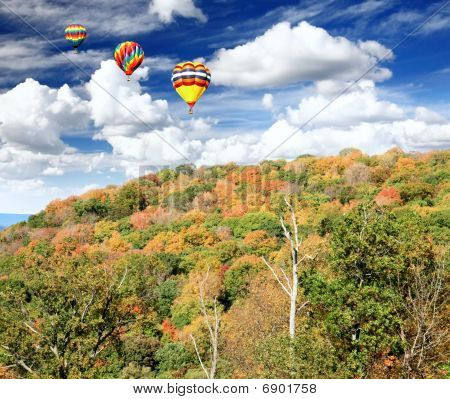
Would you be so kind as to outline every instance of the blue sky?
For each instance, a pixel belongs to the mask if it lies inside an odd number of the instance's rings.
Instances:
[[[0,213],[30,213],[40,210],[52,199],[111,184],[119,184],[128,178],[137,176],[142,165],[166,166],[190,161],[199,165],[230,162],[251,163],[266,158],[293,158],[305,152],[321,155],[334,154],[344,147],[355,146],[370,154],[382,152],[396,145],[407,151],[422,151],[449,147],[450,139],[450,48],[447,44],[450,37],[450,5],[443,7],[446,1],[293,1],[173,0],[101,1],[1,0],[0,10]],[[174,91],[170,82],[171,68],[179,61],[202,59],[211,68],[213,84],[195,107],[193,118],[186,114],[186,106]],[[145,50],[145,61],[129,83],[111,59],[115,45],[125,40],[136,40]],[[88,28],[88,37],[77,55],[72,54],[62,34],[68,23],[82,23]],[[381,59],[378,66],[304,128],[302,124]],[[396,47],[401,40],[442,7],[420,30]],[[103,92],[99,84],[135,113],[137,118]],[[284,146],[277,146],[292,135]]]

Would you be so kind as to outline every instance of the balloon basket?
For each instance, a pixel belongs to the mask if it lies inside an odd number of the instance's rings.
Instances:
[[[193,113],[193,112],[192,108],[189,108],[188,113],[190,115],[194,114]]]
[[[132,80],[131,79],[130,77],[127,77],[127,80],[128,82]]]
[[[76,49],[74,49],[73,52],[75,54],[79,54],[79,51]]]

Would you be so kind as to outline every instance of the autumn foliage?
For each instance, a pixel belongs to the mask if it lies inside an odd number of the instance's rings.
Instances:
[[[351,147],[334,156],[320,157],[304,154],[293,160],[268,160],[252,166],[226,165],[198,168],[187,163],[114,186],[92,190],[79,196],[55,200],[27,221],[0,231],[0,378],[204,378],[198,355],[211,366],[210,332],[206,320],[213,321],[214,312],[220,314],[217,378],[444,378],[448,370],[448,259],[448,245],[450,233],[450,151],[433,151],[425,154],[406,153],[397,148],[373,157]],[[301,254],[312,254],[299,262],[295,338],[287,336],[289,299],[261,257],[273,264],[282,282],[290,281],[292,252],[285,235],[294,234],[292,223],[284,231],[279,221],[291,218],[285,199],[293,206]]]
[[[398,191],[393,187],[386,187],[381,190],[379,194],[375,197],[375,202],[380,206],[401,205],[403,201],[402,200]]]

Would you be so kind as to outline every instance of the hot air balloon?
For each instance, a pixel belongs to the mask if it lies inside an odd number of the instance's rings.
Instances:
[[[176,65],[173,70],[171,79],[174,88],[177,92],[188,105],[189,107],[189,113],[192,114],[192,108],[209,86],[211,78],[211,74],[208,68],[202,62],[184,62]]]
[[[141,46],[137,43],[130,41],[125,42],[121,43],[115,48],[114,57],[118,66],[124,71],[128,78],[127,77],[128,82],[130,80],[129,76],[140,66],[144,58],[144,52]]]
[[[86,28],[82,25],[76,24],[71,24],[66,27],[65,32],[65,37],[71,44],[74,49],[74,53],[78,53],[78,52],[77,48],[81,45],[87,36],[87,32]]]

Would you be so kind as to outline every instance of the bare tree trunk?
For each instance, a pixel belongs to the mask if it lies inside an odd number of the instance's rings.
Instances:
[[[297,311],[306,306],[308,302],[303,303],[297,310],[298,282],[298,267],[305,259],[313,259],[313,256],[306,254],[303,257],[299,258],[299,251],[302,240],[299,236],[298,227],[293,206],[289,202],[285,196],[284,200],[290,212],[290,220],[293,236],[287,227],[283,217],[280,217],[280,221],[286,240],[289,244],[291,252],[291,268],[292,274],[290,279],[284,269],[280,266],[278,266],[279,272],[263,257],[262,258],[267,267],[268,267],[283,290],[288,296],[290,300],[289,325],[289,335],[292,340],[295,336],[296,322],[296,317]]]
[[[290,299],[290,307],[289,328],[289,334],[291,339],[294,338],[295,334],[295,325],[296,307],[296,303],[297,295],[296,293],[297,283],[294,283],[293,291],[292,295]]]
[[[215,296],[213,303],[213,316],[209,315],[206,307],[205,300],[204,286],[208,278],[209,272],[209,267],[207,272],[199,287],[199,292],[200,308],[204,318],[205,323],[208,329],[210,344],[210,367],[208,371],[202,359],[194,336],[191,333],[190,337],[193,342],[197,357],[202,368],[205,374],[207,379],[214,379],[215,377],[219,355],[218,348],[220,324],[220,313],[217,307],[217,299]],[[213,323],[211,323],[211,316],[213,319]]]
[[[429,275],[418,265],[411,271],[412,275],[411,281],[408,288],[408,294],[406,300],[406,310],[414,326],[413,333],[407,336],[403,330],[401,333],[401,338],[405,343],[406,348],[403,363],[404,376],[409,377],[414,374],[420,377],[423,371],[422,366],[427,358],[433,357],[438,352],[444,359],[449,353],[448,347],[449,337],[449,330],[444,321],[440,320],[440,315],[448,303],[448,297],[445,293],[445,262],[441,261],[437,265],[436,269]]]

